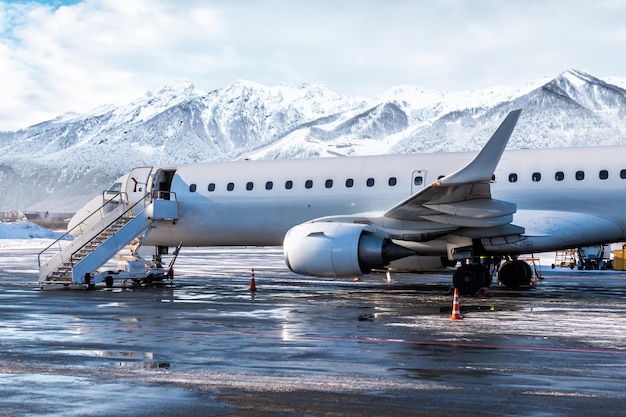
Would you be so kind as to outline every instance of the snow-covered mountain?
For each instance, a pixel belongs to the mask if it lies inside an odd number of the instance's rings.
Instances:
[[[206,93],[195,88],[190,82],[180,81],[167,85],[157,93],[149,93],[124,107],[102,106],[86,114],[68,114],[18,131],[0,132],[0,189],[5,191],[0,203],[0,211],[23,209],[69,212],[76,209],[134,166],[149,165],[172,165],[190,162],[239,159],[284,158],[451,151],[479,149],[509,111],[518,108],[525,109],[510,142],[509,148],[530,148],[622,144],[626,143],[626,79],[616,78],[602,80],[580,71],[569,70],[552,79],[538,80],[518,89],[504,87],[458,92],[426,90],[410,86],[396,86],[375,99],[341,96],[319,85],[283,85],[270,87],[246,81],[238,81],[227,87]]]

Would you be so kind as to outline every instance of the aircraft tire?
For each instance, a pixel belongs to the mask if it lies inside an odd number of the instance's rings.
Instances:
[[[526,272],[526,274],[524,278],[524,281],[522,285],[526,286],[530,286],[532,284],[533,272],[532,268],[529,263],[528,263],[524,261],[517,261],[521,263],[524,268]]]
[[[498,271],[498,278],[500,283],[507,288],[516,288],[524,285],[528,285],[531,283],[532,275],[532,268],[524,261],[515,260],[513,261],[508,261],[501,265]]]
[[[484,287],[487,281],[487,272],[484,267],[478,264],[461,265],[453,274],[453,284],[460,294],[475,294],[480,288]]]

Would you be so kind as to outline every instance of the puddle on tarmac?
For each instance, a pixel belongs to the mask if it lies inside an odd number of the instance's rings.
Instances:
[[[153,352],[127,351],[103,350],[65,350],[54,352],[75,356],[99,358],[106,360],[114,367],[136,369],[171,369],[172,365],[169,361],[161,361],[155,360]]]

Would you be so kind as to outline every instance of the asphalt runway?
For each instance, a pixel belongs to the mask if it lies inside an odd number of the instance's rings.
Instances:
[[[279,248],[183,248],[177,263],[174,285],[157,288],[121,288],[89,290],[48,287],[42,291],[37,286],[37,252],[47,241],[0,241],[0,416],[456,416],[626,416],[626,272],[546,270],[535,289],[514,291],[493,288],[490,296],[460,297],[462,321],[451,321],[450,273],[394,275],[390,284],[384,275],[370,275],[357,282],[296,276],[285,268]],[[248,291],[253,267],[258,291]]]

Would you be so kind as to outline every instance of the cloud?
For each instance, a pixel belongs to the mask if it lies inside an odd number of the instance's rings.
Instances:
[[[1,125],[12,125],[11,118],[36,122],[69,110],[84,111],[100,103],[128,101],[144,93],[150,87],[158,87],[168,81],[182,75],[190,78],[203,72],[225,67],[221,58],[228,55],[230,49],[216,50],[214,40],[220,37],[220,20],[217,12],[202,6],[202,2],[192,7],[179,7],[177,2],[107,0],[103,1],[88,1],[69,6],[55,8],[43,5],[2,5],[5,29],[3,41],[0,45],[0,60],[3,71],[3,91],[10,90],[13,103],[3,102],[0,109]]]
[[[450,90],[469,89],[505,84],[517,87],[542,76],[554,76],[570,67],[588,70],[598,76],[623,75],[624,61],[621,51],[626,40],[626,0],[601,0],[594,2],[573,2],[561,0],[514,0],[503,2],[484,0],[391,0],[383,2],[372,0],[303,0],[295,2],[272,0],[205,1],[201,0],[74,0],[65,5],[61,1],[8,3],[0,1],[0,64],[3,99],[0,103],[0,130],[14,129],[51,118],[68,111],[85,112],[103,103],[124,104],[175,79],[186,78],[205,91],[221,88],[240,78],[271,85],[306,82],[324,84],[339,93],[372,97],[397,84]]]

